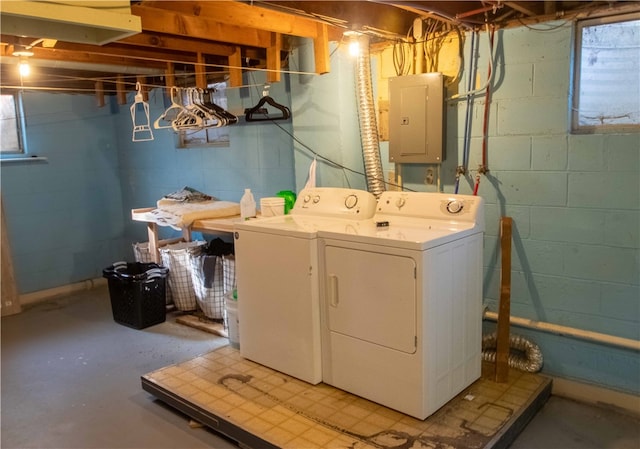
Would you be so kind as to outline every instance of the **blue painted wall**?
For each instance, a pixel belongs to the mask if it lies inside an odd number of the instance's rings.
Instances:
[[[293,128],[291,120],[274,122],[245,122],[243,116],[238,124],[228,127],[230,138],[230,147],[210,147],[183,149],[177,148],[177,137],[172,130],[154,130],[154,140],[147,142],[132,142],[132,125],[129,106],[133,101],[132,95],[127,105],[121,107],[117,115],[119,172],[125,213],[130,215],[130,209],[155,206],[158,199],[185,186],[189,186],[223,200],[239,202],[245,188],[251,188],[257,204],[262,197],[271,197],[281,190],[292,190],[294,186],[294,163],[291,133]],[[256,105],[262,96],[262,88],[265,78],[261,71],[245,74],[244,83],[255,87],[227,89],[227,109],[242,117],[244,109]],[[291,106],[288,78],[285,74],[283,81],[270,86],[269,95],[285,106]],[[149,94],[150,116],[152,122],[165,111],[162,89],[154,89]],[[128,241],[147,241],[146,226],[142,223],[128,221],[125,225]],[[177,234],[170,228],[160,228],[162,237],[166,238]]]
[[[572,135],[569,131],[569,107],[572,29],[569,23],[543,32],[522,28],[503,30],[496,35],[498,62],[489,125],[489,176],[482,178],[479,192],[486,200],[485,274],[484,301],[493,310],[497,310],[499,271],[498,221],[501,215],[512,216],[515,224],[512,279],[512,315],[636,339],[640,338],[640,183],[639,134]],[[231,128],[231,148],[177,150],[169,130],[150,143],[132,143],[129,107],[95,109],[93,97],[29,94],[26,101],[30,147],[34,153],[50,157],[49,163],[2,167],[2,189],[21,293],[46,288],[100,275],[100,270],[120,254],[130,254],[130,242],[146,240],[144,225],[129,220],[130,208],[151,206],[159,197],[186,184],[228,200],[239,200],[243,187],[252,187],[257,197],[273,195],[278,189],[300,189],[306,180],[309,155],[273,124],[245,125]],[[290,80],[271,86],[271,94],[282,102],[291,101],[294,120],[287,127],[309,147],[356,170],[362,162],[353,81],[353,63],[337,52],[331,57],[332,71],[326,76],[291,75]],[[512,329],[539,343],[545,356],[544,372],[632,393],[640,394],[640,359],[637,352],[516,328]],[[442,167],[443,190],[452,193],[456,166],[461,162],[465,102],[447,102],[447,157]],[[318,185],[364,187],[364,179],[321,164]],[[480,158],[483,99],[479,97],[474,106],[470,167],[474,171]],[[229,108],[233,111],[255,104],[260,94],[254,89],[229,90]],[[405,185],[419,190],[434,189],[424,184],[426,166],[414,165],[404,170]],[[302,50],[291,55],[292,70],[309,71],[309,56]],[[153,91],[150,100],[153,118],[165,108],[160,95]],[[486,73],[486,36],[481,35],[479,73]],[[474,173],[461,184],[461,193],[471,193]],[[386,143],[380,145],[386,162]]]
[[[479,193],[486,201],[486,225],[484,271],[484,303],[497,312],[500,276],[499,220],[504,214],[514,219],[511,309],[513,315],[627,338],[640,339],[640,182],[640,136],[636,134],[608,134],[574,135],[569,132],[572,28],[570,23],[540,24],[541,32],[524,27],[500,31],[496,36],[496,67],[488,130],[489,175],[482,178]],[[362,170],[359,136],[349,132],[358,127],[354,88],[354,65],[340,48],[331,57],[332,72],[322,77],[293,77],[292,88],[296,134],[313,143],[313,149],[338,162]],[[541,345],[545,358],[544,373],[640,394],[640,359],[637,352],[514,327],[511,332],[520,333]],[[446,160],[441,167],[443,192],[454,192],[455,166],[461,165],[466,101],[451,101],[447,102]],[[481,156],[484,95],[477,97],[473,107],[469,167],[472,174],[461,182],[460,193],[471,194]],[[436,187],[424,183],[427,165],[403,165],[404,186],[420,191],[434,191]],[[340,169],[321,164],[320,185],[348,186]],[[488,45],[486,33],[480,34],[479,85],[486,79]],[[296,181],[299,188],[304,184],[310,157],[296,153]],[[301,70],[309,70],[309,49],[304,46],[290,58]],[[380,142],[385,171],[394,168],[388,161],[388,142]],[[467,84],[466,69],[459,86],[462,92]],[[386,83],[374,66],[374,79]],[[362,180],[350,182],[353,187],[363,187]],[[487,323],[486,331],[493,331],[493,323]],[[469,38],[465,54],[469,55]]]
[[[246,187],[251,188],[256,199],[294,188],[293,154],[290,121],[278,122],[282,129],[270,122],[244,124],[229,127],[230,147],[216,148],[176,149],[176,135],[171,130],[154,130],[154,141],[132,143],[132,122],[129,108],[133,101],[133,93],[129,97],[127,105],[118,106],[112,97],[109,106],[97,109],[93,95],[25,93],[26,136],[30,153],[47,157],[49,161],[2,164],[2,192],[20,295],[102,276],[102,270],[117,260],[133,260],[131,243],[147,241],[146,224],[131,221],[131,209],[155,206],[158,199],[187,185],[225,200],[238,202]],[[239,114],[256,104],[262,95],[262,86],[228,90],[228,109]],[[149,99],[151,122],[165,110],[162,89],[152,89]],[[270,95],[282,104],[291,105],[287,79],[270,87]],[[263,84],[264,74],[257,72],[246,76],[245,84]],[[171,228],[160,228],[162,239],[177,235]]]
[[[124,246],[123,231],[126,218],[122,205],[117,149],[117,129],[110,108],[96,108],[94,96],[38,93],[26,92],[24,96],[27,142],[31,154],[48,157],[48,162],[3,163],[1,171],[2,194],[19,293],[28,293],[101,276],[102,269],[120,257]]]

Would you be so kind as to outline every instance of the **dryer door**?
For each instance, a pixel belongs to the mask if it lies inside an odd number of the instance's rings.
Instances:
[[[334,246],[325,246],[325,253],[325,288],[329,331],[338,333],[378,345],[413,354],[416,350],[417,323],[416,310],[416,263],[411,257],[401,256]]]

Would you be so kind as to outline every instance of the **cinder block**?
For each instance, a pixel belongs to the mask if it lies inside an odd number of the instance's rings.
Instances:
[[[636,249],[617,248],[599,245],[568,244],[563,246],[564,268],[564,274],[575,278],[634,284],[638,284],[640,273],[639,262]]]
[[[605,172],[603,173],[569,173],[568,178],[568,206],[575,207],[588,207],[608,209],[638,210],[640,207],[640,200],[638,192],[638,178],[634,176],[623,176],[618,173]]]
[[[532,137],[531,162],[531,166],[532,170],[566,170],[567,166],[568,140],[566,134],[551,136],[536,136]]]
[[[497,170],[527,170],[530,168],[531,152],[531,139],[527,136],[498,136],[489,138],[487,144],[487,152],[489,156],[490,164],[490,168]]]
[[[518,64],[511,63],[498,66],[497,69],[501,69],[504,75],[503,77],[498,77],[491,93],[492,100],[510,99],[533,96],[534,92],[533,86],[534,76],[534,66],[530,62]]]
[[[604,155],[603,137],[600,133],[595,135],[569,135],[568,142],[568,167],[570,171],[606,171]]]
[[[526,27],[511,28],[504,31],[501,40],[504,50],[504,60],[514,64],[528,62],[553,61],[557,60],[565,61],[570,53],[572,36],[572,27],[570,22],[547,22],[547,23],[535,25],[545,32],[534,33]],[[536,38],[531,38],[533,33]]]
[[[564,277],[538,274],[533,274],[531,283],[535,291],[535,298],[533,305],[541,306],[546,310],[555,310],[571,312],[576,312],[582,314],[599,314],[601,294],[601,284],[594,281],[568,278]]]
[[[555,275],[561,275],[563,272],[563,248],[555,242],[551,242],[531,240],[523,240],[520,242],[514,240],[512,248],[512,266],[514,270],[521,270],[527,273],[531,273]]]
[[[568,128],[568,107],[566,98],[542,97],[532,97],[498,101],[496,106],[497,114],[497,135],[549,135],[565,133]]]
[[[567,176],[565,173],[525,172],[499,172],[496,176],[498,189],[508,204],[519,205],[564,206],[567,201]]]
[[[606,166],[611,171],[633,172],[637,175],[640,170],[640,136],[637,133],[633,134],[613,134],[604,136],[604,147]]]
[[[640,248],[640,211],[636,210],[622,211],[610,211],[605,214],[604,235],[604,243],[611,246],[631,248]]]
[[[605,227],[605,211],[592,209],[581,209],[562,207],[532,207],[531,212],[531,237],[535,239],[562,242],[568,242],[600,244],[604,243]]]
[[[640,303],[637,298],[640,298],[640,285],[616,284],[602,284],[602,295],[599,313],[604,316],[630,321],[636,323],[636,325],[640,324]],[[640,326],[637,327],[640,331]]]
[[[572,75],[570,67],[570,58],[564,58],[551,61],[539,61],[534,64],[533,69],[533,95],[537,97],[552,97],[569,98],[570,85],[570,81]]]

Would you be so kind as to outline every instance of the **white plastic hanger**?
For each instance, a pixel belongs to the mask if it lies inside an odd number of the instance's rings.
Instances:
[[[134,102],[130,108],[133,125],[132,142],[150,141],[154,139],[150,124],[149,109],[149,104],[143,100],[143,97],[140,83],[137,81],[136,86],[137,93],[136,93]],[[142,105],[144,117],[137,119],[136,116],[138,109],[138,105]]]

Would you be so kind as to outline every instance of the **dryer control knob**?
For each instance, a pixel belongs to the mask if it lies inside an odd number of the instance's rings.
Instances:
[[[447,211],[453,214],[455,214],[460,213],[463,209],[464,205],[462,201],[456,200],[452,200],[448,202],[446,207]]]
[[[350,194],[352,195],[347,196],[345,200],[345,206],[347,209],[351,209],[355,207],[356,206],[358,202],[358,197],[354,194]]]
[[[402,208],[405,204],[406,203],[406,199],[402,197],[398,197],[395,203],[395,204],[398,209]]]
[[[313,202],[316,203],[318,203],[320,201],[320,197],[319,195],[315,195],[313,198]]]
[[[303,201],[304,203],[308,203],[310,201],[311,197],[311,196],[307,194],[303,197]]]

